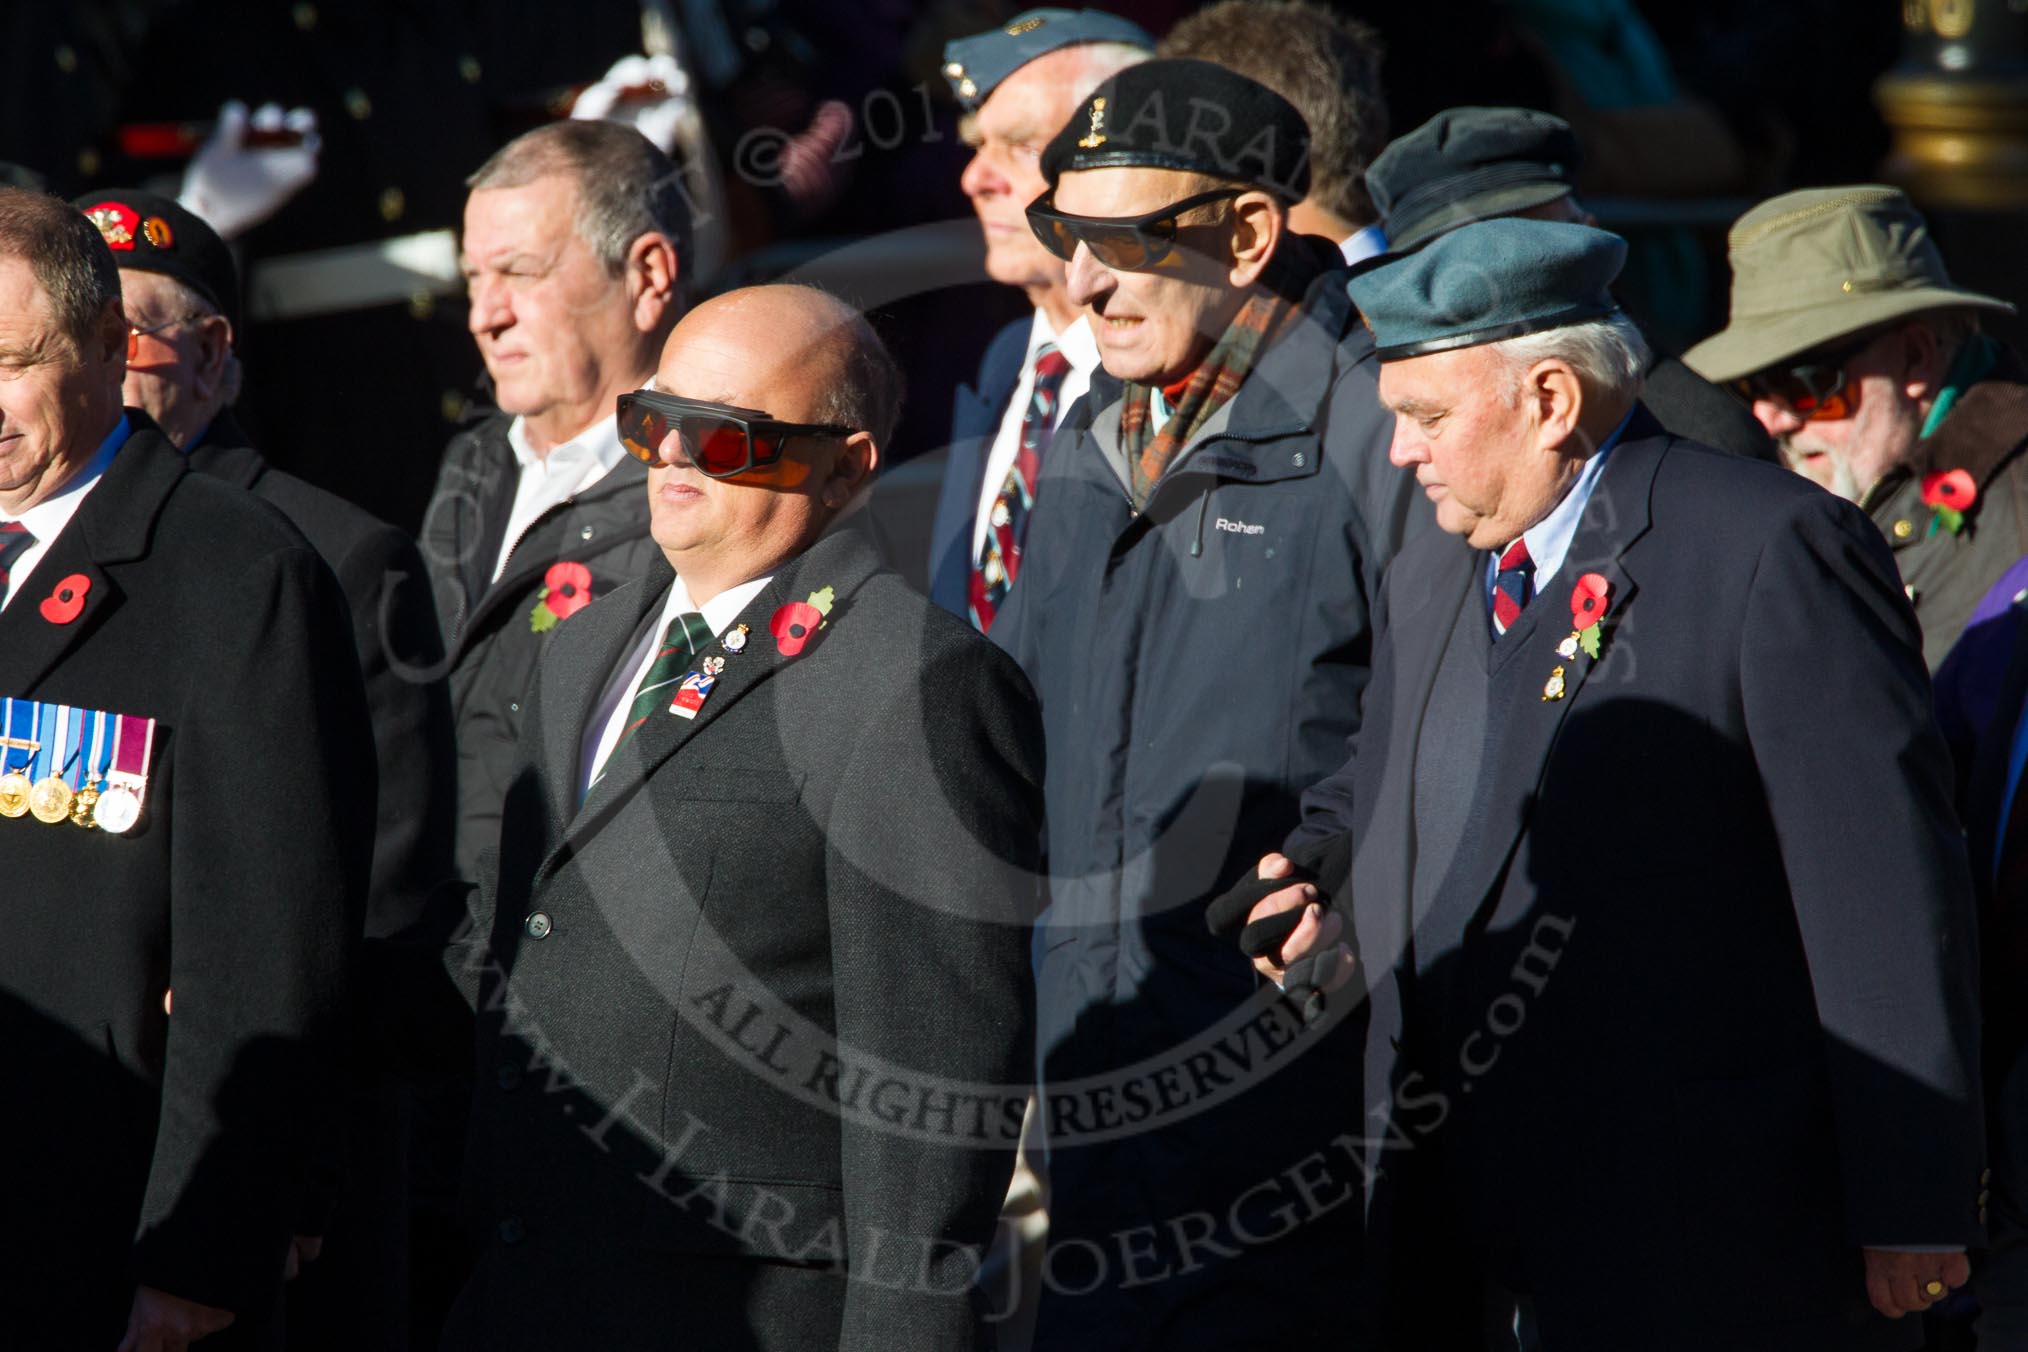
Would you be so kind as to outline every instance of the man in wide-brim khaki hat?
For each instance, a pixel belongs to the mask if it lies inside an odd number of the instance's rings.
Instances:
[[[1947,726],[1960,693],[1973,710],[1991,707],[1985,687],[1997,685],[2005,659],[1980,652],[2000,634],[1967,641],[2007,607],[1982,603],[2028,549],[2028,366],[1979,327],[1982,312],[2014,310],[2013,305],[1953,284],[1924,219],[1897,188],[1873,185],[1807,189],[1772,198],[1742,216],[1730,230],[1731,310],[1728,327],[1684,354],[1689,367],[1745,398],[1793,468],[1866,509],[1893,548],[1909,598],[1916,610]]]

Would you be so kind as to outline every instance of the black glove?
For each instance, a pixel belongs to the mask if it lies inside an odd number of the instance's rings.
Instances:
[[[1348,889],[1352,858],[1352,837],[1347,831],[1286,852],[1293,871],[1280,879],[1245,878],[1207,905],[1206,923],[1213,935],[1236,936],[1241,951],[1249,960],[1276,956],[1300,923],[1306,908],[1298,907],[1248,924],[1247,917],[1265,897],[1298,883],[1309,882],[1317,888],[1319,905],[1328,910],[1334,897]],[[1334,950],[1297,961],[1286,969],[1283,990],[1311,1022],[1324,1011],[1324,986],[1339,960]]]

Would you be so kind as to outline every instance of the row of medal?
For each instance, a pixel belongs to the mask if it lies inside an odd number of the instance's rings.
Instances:
[[[156,720],[8,697],[0,702],[0,817],[17,819],[28,816],[47,824],[64,823],[123,835],[140,820],[156,728]]]

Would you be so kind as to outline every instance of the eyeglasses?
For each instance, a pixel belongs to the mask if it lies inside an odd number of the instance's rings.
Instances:
[[[131,366],[138,366],[142,345],[140,340],[145,337],[151,337],[177,325],[196,321],[207,317],[202,314],[187,314],[169,319],[147,327],[129,325],[127,345],[127,363]],[[151,344],[153,360],[148,365],[155,366],[174,364],[179,355],[165,343]]]
[[[1806,359],[1771,368],[1731,382],[1734,391],[1749,402],[1764,399],[1777,403],[1806,421],[1841,420],[1854,414],[1858,399],[1858,387],[1850,383],[1844,367],[1872,342],[1872,336],[1828,354],[1806,354]]]
[[[726,478],[780,462],[789,441],[798,436],[846,438],[860,429],[835,424],[797,423],[773,419],[761,411],[690,400],[646,389],[618,396],[617,425],[621,444],[636,458],[651,465],[660,462],[662,447],[673,433],[688,461],[707,477]]]
[[[1083,243],[1099,263],[1114,270],[1133,271],[1155,267],[1173,251],[1179,229],[1177,217],[1197,207],[1243,194],[1246,188],[1230,187],[1198,194],[1137,217],[1102,218],[1071,215],[1055,210],[1053,189],[1044,193],[1025,210],[1035,236],[1048,251],[1067,262],[1074,256],[1078,243]]]

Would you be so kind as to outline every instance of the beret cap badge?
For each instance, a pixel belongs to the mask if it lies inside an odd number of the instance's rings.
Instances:
[[[149,243],[159,249],[168,249],[174,244],[174,234],[167,221],[159,216],[149,216],[142,222],[142,232]]]
[[[1107,139],[1104,130],[1105,111],[1107,100],[1101,96],[1093,99],[1090,110],[1090,132],[1076,143],[1080,148],[1091,149],[1105,144]]]
[[[107,202],[91,210],[87,217],[101,234],[108,246],[116,250],[132,250],[134,241],[133,228],[137,215],[121,203]]]
[[[1017,37],[1040,28],[1047,22],[1046,18],[1038,16],[1029,18],[1011,25],[1004,30],[1009,37]]]

